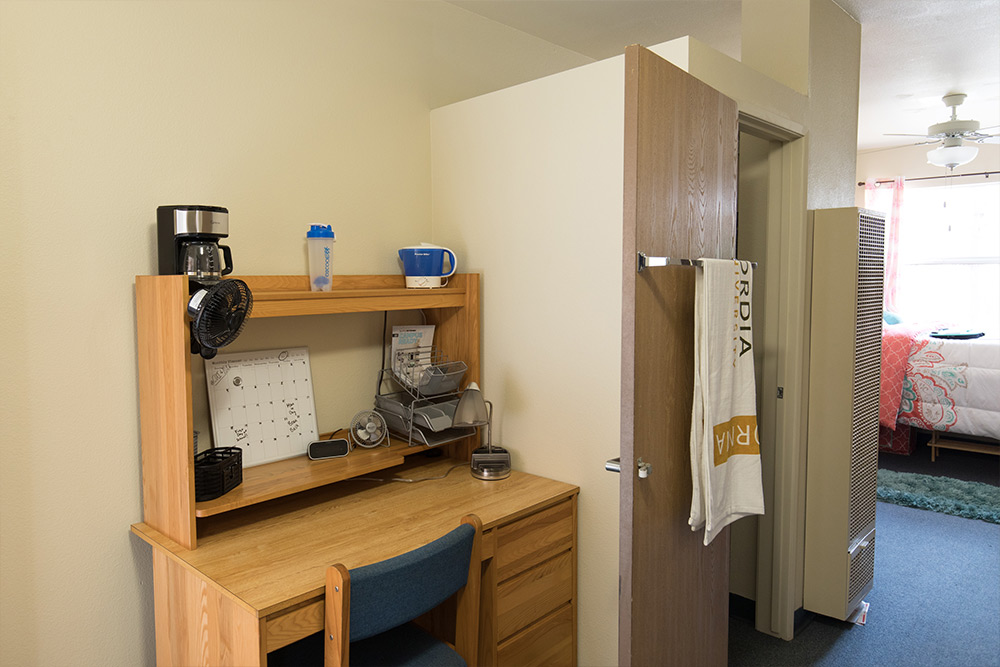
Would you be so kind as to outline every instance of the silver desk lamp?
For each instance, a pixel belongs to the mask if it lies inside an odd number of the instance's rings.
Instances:
[[[509,477],[511,470],[510,452],[500,447],[492,445],[491,425],[492,421],[492,403],[484,400],[477,384],[473,381],[463,392],[456,409],[453,421],[454,426],[486,427],[486,445],[479,447],[473,451],[470,465],[472,477],[483,480],[499,480]]]

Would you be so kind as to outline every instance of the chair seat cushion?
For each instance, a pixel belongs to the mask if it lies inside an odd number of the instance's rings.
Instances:
[[[440,641],[412,623],[406,623],[398,627],[361,641],[350,643],[349,664],[353,667],[385,667],[393,665],[419,667],[466,667],[466,662],[447,644]],[[269,654],[268,664],[283,667],[323,666],[323,632],[305,638]]]

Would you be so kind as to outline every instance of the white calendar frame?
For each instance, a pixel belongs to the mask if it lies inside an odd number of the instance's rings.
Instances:
[[[308,347],[226,353],[204,361],[214,442],[215,447],[239,447],[243,450],[242,463],[244,468],[306,454],[308,443],[318,439],[318,432]]]

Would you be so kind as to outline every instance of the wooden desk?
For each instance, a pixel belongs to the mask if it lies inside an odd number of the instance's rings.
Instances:
[[[443,535],[458,524],[462,516],[475,512],[483,522],[483,577],[480,631],[480,664],[575,664],[576,590],[576,486],[515,471],[507,480],[486,482],[471,478],[465,461],[413,458],[407,464],[373,474],[380,478],[398,476],[415,479],[449,474],[443,479],[409,483],[350,480],[200,520],[197,549],[188,550],[144,523],[133,524],[132,531],[153,546],[157,660],[160,665],[266,665],[266,653],[322,629],[325,570],[337,561],[352,569],[406,552]]]

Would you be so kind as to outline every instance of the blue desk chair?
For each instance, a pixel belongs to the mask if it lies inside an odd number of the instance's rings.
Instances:
[[[339,563],[327,568],[324,631],[269,654],[268,665],[324,665],[328,667],[407,665],[433,667],[475,665],[477,656],[481,567],[481,522],[476,515],[463,517],[461,525],[437,540],[396,557],[351,570]],[[439,640],[410,621],[432,610],[456,594],[455,645]]]

